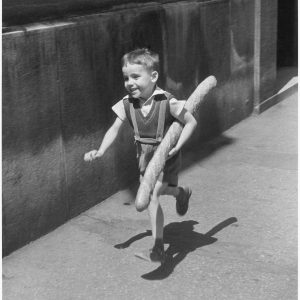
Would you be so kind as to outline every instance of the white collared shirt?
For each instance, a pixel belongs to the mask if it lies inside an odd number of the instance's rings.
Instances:
[[[142,103],[141,104],[141,111],[144,117],[147,116],[151,109],[153,103],[153,99],[155,95],[162,94],[164,94],[165,91],[158,87],[157,86],[153,93],[147,100]],[[170,112],[173,117],[177,119],[181,112],[186,102],[186,100],[178,100],[174,98],[171,98],[169,102],[170,106]],[[123,100],[129,97],[129,95],[127,95],[115,104],[112,108],[112,109],[121,120],[124,121],[127,119],[124,106]]]

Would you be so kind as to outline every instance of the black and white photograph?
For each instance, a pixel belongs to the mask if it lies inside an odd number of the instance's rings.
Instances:
[[[2,300],[292,300],[298,300],[298,0],[59,0],[2,0],[2,115],[2,293]]]

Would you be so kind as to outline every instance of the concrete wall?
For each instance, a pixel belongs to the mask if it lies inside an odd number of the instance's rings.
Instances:
[[[216,75],[218,86],[201,108],[199,128],[194,137],[194,143],[217,134],[248,116],[253,110],[254,50],[254,3],[250,0],[219,0],[206,2],[190,1],[160,4],[150,3],[137,7],[75,18],[64,21],[23,26],[3,34],[3,251],[4,255],[37,238],[138,179],[131,129],[125,128],[117,142],[107,153],[103,159],[89,164],[83,162],[83,154],[87,151],[98,147],[106,130],[114,119],[110,107],[124,95],[120,61],[122,54],[139,46],[147,46],[161,54],[161,66],[160,86],[169,90],[179,98],[186,98],[200,81],[210,74]]]
[[[274,91],[275,86],[277,63],[277,1],[269,0],[255,0],[255,23],[254,68],[254,108],[257,113],[261,113],[264,100],[265,100],[272,96]]]
[[[132,8],[142,6],[146,3],[152,2],[154,4],[163,4],[173,2],[179,2],[175,0],[153,0],[155,1],[143,0],[136,1],[128,0],[3,0],[2,2],[3,20],[4,26],[9,26],[25,24],[32,22],[38,22],[44,20],[52,20],[68,16],[85,15],[90,13],[94,13],[106,11],[113,11],[121,9],[125,7],[128,8]],[[203,2],[214,1],[216,0],[197,0],[197,2]]]
[[[27,24],[31,22],[37,22],[45,19],[50,20],[56,19],[68,15],[81,15],[90,12],[95,13],[95,11],[112,10],[120,5],[130,5],[131,0],[3,0],[2,8],[3,14],[3,23],[10,26],[14,25]],[[142,3],[149,2],[148,0],[141,0],[138,2]],[[138,5],[136,2],[134,6]]]

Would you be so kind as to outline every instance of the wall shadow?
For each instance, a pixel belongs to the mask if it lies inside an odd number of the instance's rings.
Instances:
[[[171,223],[165,226],[164,231],[164,243],[169,245],[166,251],[166,261],[154,270],[148,273],[141,275],[142,278],[148,280],[161,280],[166,278],[172,274],[176,266],[183,261],[188,254],[202,247],[214,243],[218,239],[213,237],[216,233],[235,222],[237,222],[237,218],[233,217],[230,217],[215,226],[205,234],[194,231],[194,226],[199,222],[192,220]],[[147,230],[147,231],[134,236],[128,240],[120,244],[113,246],[118,249],[123,249],[129,247],[134,242],[147,236],[151,236],[151,230]]]

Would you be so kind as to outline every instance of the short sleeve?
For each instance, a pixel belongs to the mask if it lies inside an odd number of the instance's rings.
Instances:
[[[113,106],[112,105],[112,109],[117,116],[123,121],[127,120],[126,114],[125,111],[123,99],[119,101]]]
[[[183,108],[186,102],[186,100],[178,100],[174,98],[171,98],[169,102],[170,106],[170,112],[173,117],[178,118],[178,117],[182,111]]]

